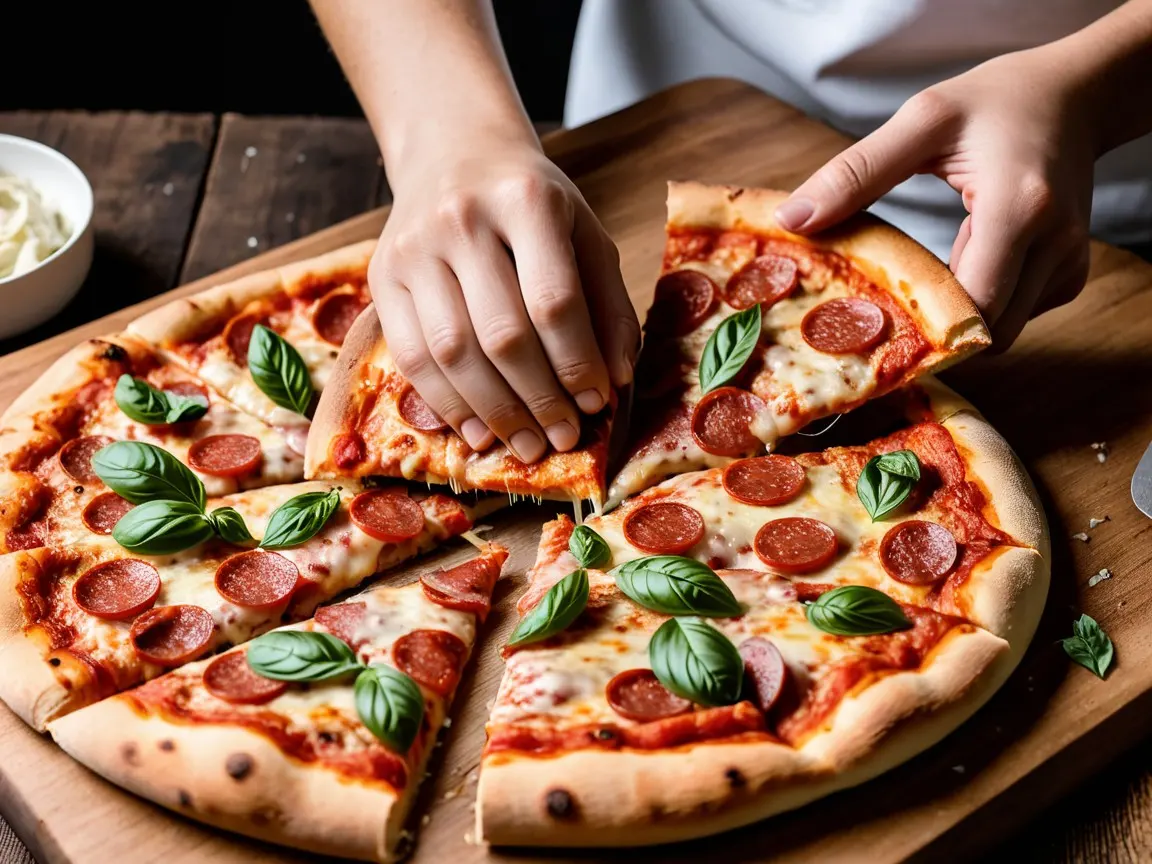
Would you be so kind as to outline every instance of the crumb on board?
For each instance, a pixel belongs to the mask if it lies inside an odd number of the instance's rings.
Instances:
[[[1090,536],[1084,532],[1080,532],[1075,534],[1071,535],[1073,539],[1079,540],[1086,543],[1090,541]]]
[[[431,814],[425,813],[421,819],[421,826],[426,827],[430,823],[431,819]]]
[[[1112,578],[1113,574],[1108,568],[1103,568],[1088,579],[1088,587],[1093,587],[1103,581]]]
[[[1091,444],[1092,450],[1096,451],[1096,457],[1098,462],[1103,463],[1107,460],[1109,453],[1107,442],[1095,442]]]
[[[958,774],[965,774],[965,766],[961,764],[953,766],[951,770]]]
[[[259,242],[255,236],[250,236],[247,240],[247,246],[253,249],[257,247]]]
[[[1102,518],[1090,518],[1088,526],[1090,530],[1094,529],[1100,525],[1106,522],[1110,521],[1110,517],[1106,515]]]
[[[163,185],[162,190],[162,194],[170,197],[174,193],[175,187],[172,182],[168,182]]]
[[[251,158],[255,157],[258,153],[258,149],[254,146],[251,145],[245,148],[244,154],[246,157]]]

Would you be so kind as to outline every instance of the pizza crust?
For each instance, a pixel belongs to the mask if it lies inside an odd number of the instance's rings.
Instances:
[[[288,263],[280,267],[278,271],[282,285],[291,294],[302,284],[314,279],[322,280],[345,271],[365,272],[378,243],[377,238],[351,244],[314,257]]]

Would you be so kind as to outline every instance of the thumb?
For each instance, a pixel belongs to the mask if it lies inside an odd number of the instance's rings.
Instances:
[[[893,117],[874,132],[834,157],[795,190],[790,197],[777,208],[775,216],[782,228],[799,233],[812,233],[836,224],[866,207],[913,174],[935,154],[939,135],[930,132],[944,125],[929,117],[914,98],[906,103]]]

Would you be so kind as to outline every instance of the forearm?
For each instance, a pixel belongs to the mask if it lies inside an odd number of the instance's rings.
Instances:
[[[389,172],[400,170],[413,154],[484,136],[521,142],[537,140],[517,93],[499,41],[490,0],[311,0],[311,5],[373,129]]]

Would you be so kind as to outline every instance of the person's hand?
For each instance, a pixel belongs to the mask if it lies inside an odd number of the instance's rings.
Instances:
[[[369,270],[370,288],[394,362],[432,409],[476,450],[487,449],[497,437],[523,462],[535,462],[545,453],[549,442],[558,452],[572,449],[580,438],[580,412],[593,415],[606,405],[612,388],[630,383],[641,331],[620,274],[618,252],[575,186],[541,151],[534,140],[455,141],[447,147],[419,151],[394,172],[395,203]]]
[[[833,159],[800,186],[776,214],[783,227],[806,234],[831,226],[870,204],[915,173],[934,173],[959,192],[967,213],[951,250],[950,267],[982,312],[993,333],[993,350],[1008,348],[1031,317],[1073,300],[1084,287],[1089,265],[1088,226],[1097,146],[1089,113],[1074,81],[1067,80],[1059,55],[1040,48],[995,58],[961,75],[924,90],[906,102],[887,123]]]

